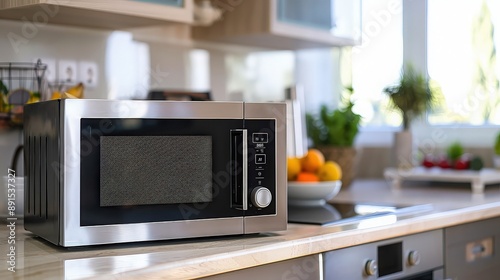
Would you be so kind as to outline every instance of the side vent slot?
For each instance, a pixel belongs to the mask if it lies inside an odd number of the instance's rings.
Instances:
[[[50,169],[49,167],[49,163],[48,156],[49,156],[48,149],[49,146],[48,141],[48,137],[45,137],[45,150],[44,148],[45,156],[45,164],[43,165],[44,169],[45,178],[44,195],[42,196],[42,200],[44,203],[44,207],[43,207],[46,221],[48,218],[48,189],[47,191],[48,185],[48,179],[49,175],[48,173]]]
[[[35,149],[36,137],[32,136],[30,143],[30,170],[29,174],[30,178],[29,191],[29,203],[28,205],[29,213],[32,214],[34,213],[35,190],[36,174],[35,170],[36,160],[36,153]]]
[[[47,193],[48,171],[47,165],[48,163],[47,155],[48,141],[47,137],[33,136],[28,136],[27,145],[29,148],[27,152],[26,150],[29,169],[28,176],[28,186],[25,188],[27,201],[25,201],[27,205],[27,212],[34,216],[47,219],[48,217],[47,208],[48,210],[47,199],[48,195]]]
[[[34,215],[37,216],[40,214],[40,194],[41,172],[40,168],[41,164],[41,153],[40,143],[41,145],[40,137],[36,136],[38,137],[35,137],[35,146],[34,144],[35,150],[34,149],[35,155],[35,174],[34,195]]]
[[[40,176],[39,206],[39,217],[45,217],[46,211],[45,213],[46,203],[45,199],[46,193],[46,183],[47,181],[46,176],[47,178],[46,169],[46,161],[47,156],[46,147],[46,137],[42,137],[40,143],[40,152],[41,156],[40,167],[40,171],[41,177]]]
[[[28,135],[27,139],[26,148],[24,152],[25,152],[25,162],[26,170],[28,170],[27,175],[26,173],[27,179],[24,192],[25,200],[25,209],[27,213],[31,213],[30,202],[31,202],[30,198],[32,183],[33,178],[32,173],[33,168],[32,167],[32,160],[31,156],[32,152],[32,145],[31,147],[32,137]]]

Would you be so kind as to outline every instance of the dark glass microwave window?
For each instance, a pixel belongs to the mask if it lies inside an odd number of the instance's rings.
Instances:
[[[271,191],[272,197],[276,198],[275,134],[276,122],[271,119],[254,120],[232,119],[123,119],[83,118],[80,124],[80,162],[80,226],[87,226],[138,223],[189,220],[226,218],[276,214],[276,199],[272,200],[269,206],[263,209],[256,207],[249,201],[248,210],[244,211],[231,207],[233,166],[235,164],[231,156],[231,131],[247,128],[248,154],[248,196],[257,187],[266,187]],[[119,156],[128,144],[106,145],[101,148],[101,139],[107,142],[108,137],[141,138],[157,137],[161,138],[182,137],[181,145],[190,137],[211,137],[211,147],[201,151],[191,151],[199,146],[197,139],[186,144],[193,154],[211,159],[210,181],[211,185],[197,185],[193,191],[204,196],[195,198],[205,201],[196,202],[150,204],[150,199],[157,199],[155,195],[144,198],[137,198],[133,195],[124,195],[128,200],[100,202],[111,198],[101,198],[101,178],[109,176],[101,173],[114,171],[101,170],[101,153],[114,153],[107,151],[107,146],[117,146],[114,157]],[[157,160],[148,160],[153,166],[148,168],[146,164],[139,164],[137,159],[128,160],[124,166],[117,168],[121,173],[128,163],[142,165],[141,169],[122,176],[131,176],[129,181],[136,180],[135,184],[139,190],[152,187],[146,185],[151,179],[164,171],[152,172],[152,168],[157,166]],[[140,147],[157,157],[160,151],[152,145],[147,144]],[[190,178],[202,175],[207,176],[202,169],[197,169],[189,174]],[[175,189],[160,189],[170,196],[178,196],[179,191]],[[124,185],[106,196],[122,195]],[[261,137],[265,135],[266,141],[254,141],[253,135]],[[265,163],[255,163],[256,158],[265,158]],[[170,202],[184,200],[178,198],[168,198]],[[184,197],[194,198],[185,194],[190,191],[182,189]],[[101,206],[107,204],[119,204],[115,206]],[[111,160],[114,165],[120,160]],[[198,178],[197,181],[201,182],[206,180]],[[143,176],[141,180],[135,176]],[[182,153],[185,158],[188,153]],[[164,144],[163,149],[168,148]]]
[[[100,207],[144,205],[212,202],[212,136],[100,136]]]

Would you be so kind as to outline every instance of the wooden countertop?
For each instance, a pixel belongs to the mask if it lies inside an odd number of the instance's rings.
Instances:
[[[189,279],[212,275],[260,265],[366,243],[500,216],[500,186],[488,186],[483,195],[472,194],[468,185],[425,184],[419,183],[405,184],[399,191],[393,191],[385,181],[358,181],[348,189],[342,190],[334,200],[341,201],[381,202],[413,204],[430,203],[434,204],[434,210],[426,214],[407,218],[384,225],[368,226],[357,223],[341,226],[322,227],[309,225],[289,224],[288,230],[284,231],[245,236],[236,236],[112,245],[65,249],[54,246],[23,230],[21,221],[16,221],[16,273],[8,271],[6,266],[9,251],[8,236],[10,231],[4,224],[0,230],[0,261],[2,265],[0,272],[0,279],[78,279],[87,278],[108,279],[112,278],[129,279]]]

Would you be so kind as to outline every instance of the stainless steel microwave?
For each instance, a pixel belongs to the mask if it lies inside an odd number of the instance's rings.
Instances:
[[[62,99],[25,105],[24,135],[25,155],[25,188],[24,221],[25,229],[57,245],[64,247],[196,237],[254,233],[285,230],[287,222],[286,163],[286,105],[278,103],[145,101],[125,101]]]

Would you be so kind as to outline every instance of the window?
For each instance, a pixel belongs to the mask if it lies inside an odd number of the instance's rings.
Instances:
[[[428,119],[430,124],[468,124],[473,125],[500,124],[500,62],[497,56],[496,47],[500,46],[500,2],[496,0],[484,0],[480,1],[464,0],[433,0],[428,2],[428,71],[430,78],[436,82],[441,88],[443,94],[439,98],[438,105]]]
[[[355,111],[363,117],[363,126],[399,126],[401,122],[399,114],[388,107],[388,99],[383,93],[383,88],[397,81],[403,61],[402,11],[402,0],[370,0],[362,2],[362,44],[352,48],[352,85],[354,89]]]

